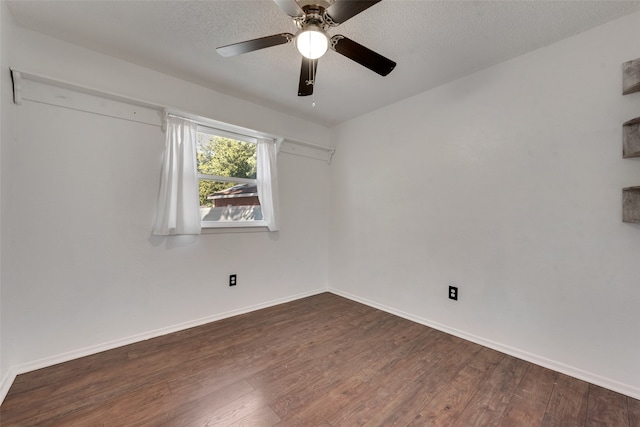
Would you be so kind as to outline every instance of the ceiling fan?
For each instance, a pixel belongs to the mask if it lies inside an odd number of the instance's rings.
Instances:
[[[326,32],[331,28],[337,26],[382,0],[274,0],[281,10],[292,18],[299,30],[296,34],[286,33],[277,34],[220,47],[216,49],[219,54],[226,57],[235,56],[265,48],[294,42],[298,50],[303,56],[299,83],[298,96],[306,96],[313,94],[313,90],[318,60],[329,48],[383,76],[388,75],[396,66],[395,62],[365,47],[342,35],[334,35],[330,37]]]

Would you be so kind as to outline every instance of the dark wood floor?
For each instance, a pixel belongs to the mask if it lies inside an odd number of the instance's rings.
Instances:
[[[1,426],[61,425],[70,426],[211,426],[483,426],[640,427],[640,401],[555,372],[331,294],[326,293],[142,342],[18,376],[0,409]]]

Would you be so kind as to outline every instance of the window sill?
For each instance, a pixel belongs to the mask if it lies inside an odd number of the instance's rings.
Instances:
[[[238,233],[268,232],[269,230],[265,221],[255,221],[243,223],[239,222],[223,222],[217,223],[213,222],[203,221],[202,223],[201,234],[215,234]]]

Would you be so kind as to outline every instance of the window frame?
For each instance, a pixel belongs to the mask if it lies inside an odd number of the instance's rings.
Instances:
[[[204,230],[227,229],[263,228],[267,230],[268,224],[263,218],[262,220],[244,221],[225,221],[221,222],[215,221],[207,221],[201,220],[201,228]],[[252,143],[257,145],[258,138],[248,135],[229,131],[200,123],[198,123],[196,133],[204,133],[213,136],[224,137],[243,142]],[[222,176],[203,174],[198,172],[197,177],[199,183],[201,179],[205,180],[236,183],[246,183],[257,184],[257,179],[245,178],[238,178]],[[256,151],[256,162],[258,153]]]

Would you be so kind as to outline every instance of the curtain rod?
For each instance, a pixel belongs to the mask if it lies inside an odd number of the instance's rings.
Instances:
[[[235,135],[246,138],[248,137],[256,139],[261,138],[268,138],[280,143],[284,138],[279,136],[257,131],[252,129],[242,127],[215,120],[205,117],[166,108],[164,111],[165,116],[172,116],[193,122],[203,127],[222,132]]]

